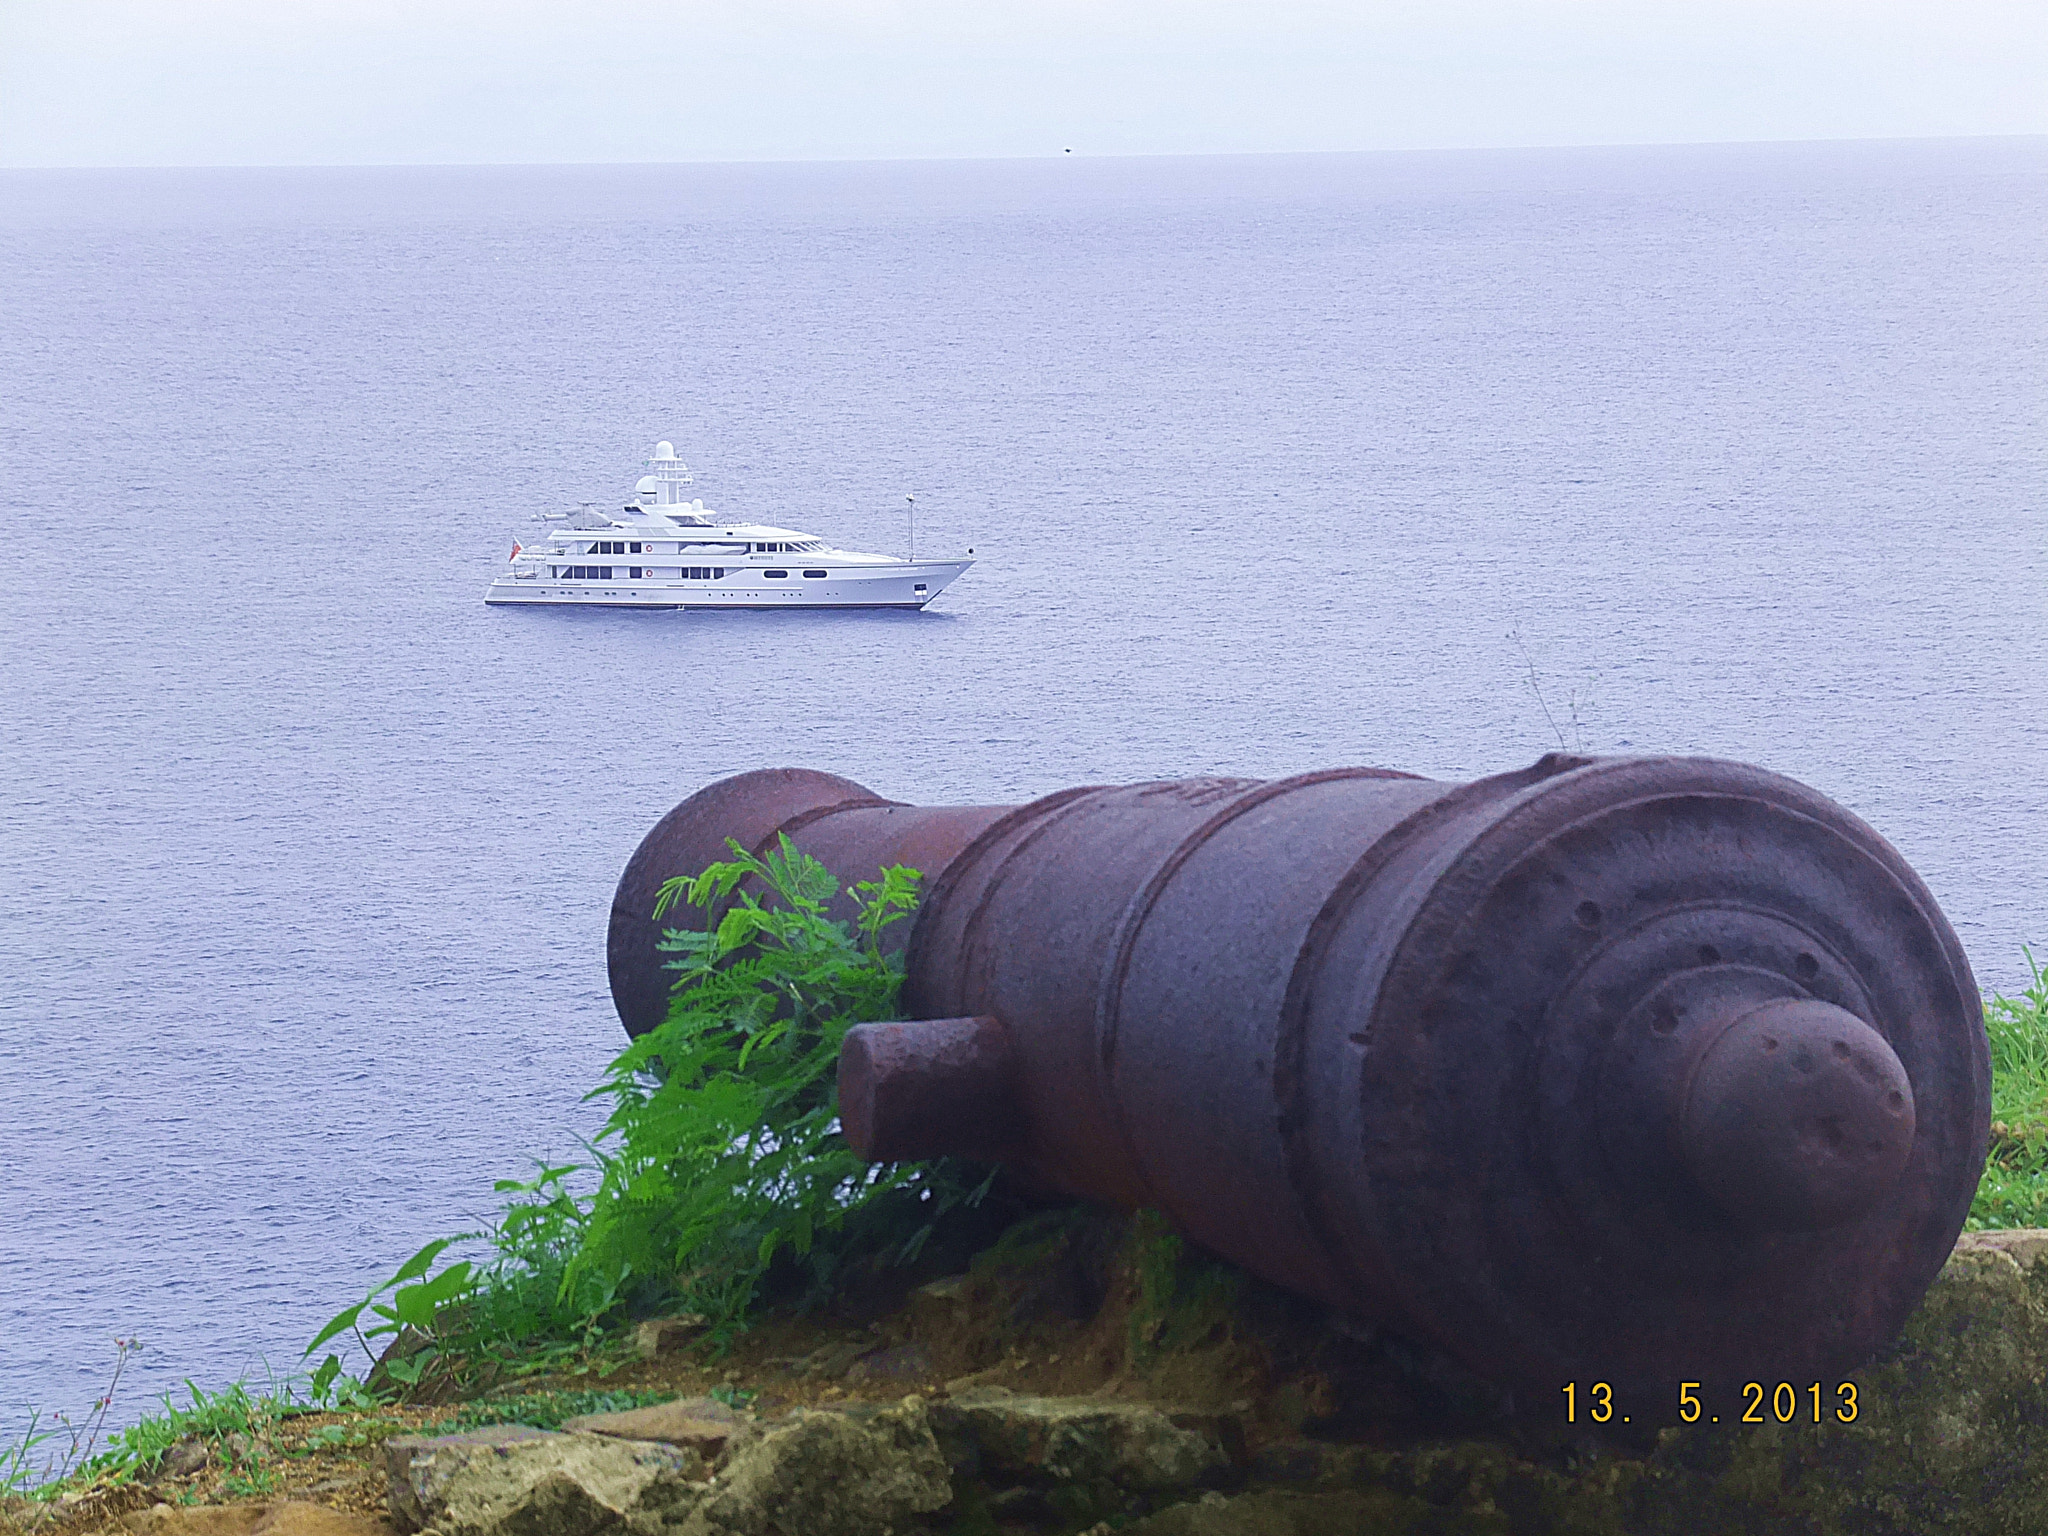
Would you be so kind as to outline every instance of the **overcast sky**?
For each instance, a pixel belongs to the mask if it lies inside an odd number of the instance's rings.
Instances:
[[[716,3],[564,0],[0,0],[0,166],[671,161],[1190,153],[2003,134],[2048,132],[2048,0],[1354,0],[720,0]]]

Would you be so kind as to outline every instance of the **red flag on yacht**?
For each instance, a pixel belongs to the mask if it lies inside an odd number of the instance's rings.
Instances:
[[[519,543],[515,541],[511,554],[507,560],[516,560],[521,551],[522,547]]]

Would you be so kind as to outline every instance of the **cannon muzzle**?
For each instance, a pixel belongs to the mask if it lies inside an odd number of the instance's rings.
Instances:
[[[1896,1332],[1950,1253],[1982,1169],[1990,1114],[1988,1057],[1978,994],[1960,945],[1919,878],[1875,831],[1813,790],[1757,768],[1712,759],[1549,756],[1526,769],[1461,784],[1355,767],[1272,781],[1203,779],[1066,790],[1020,807],[919,808],[883,800],[845,779],[800,769],[747,773],[709,786],[663,818],[629,862],[611,912],[609,975],[622,1021],[636,1035],[665,1018],[668,988],[652,906],[659,883],[784,834],[848,882],[906,863],[927,877],[904,947],[903,1022],[857,1027],[840,1055],[841,1125],[856,1151],[876,1161],[950,1154],[1007,1162],[1041,1185],[1124,1207],[1154,1206],[1216,1254],[1357,1319],[1435,1342],[1487,1378],[1539,1395],[1595,1380],[1674,1407],[1679,1383],[1814,1382],[1853,1367]]]

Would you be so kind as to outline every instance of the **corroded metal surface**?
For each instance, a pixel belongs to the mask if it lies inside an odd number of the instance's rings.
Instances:
[[[843,1133],[855,1152],[869,1161],[902,1161],[952,1155],[999,1161],[1023,1151],[1022,1124],[1017,1109],[1016,1059],[1006,1028],[996,1018],[984,1017],[865,1024],[850,1030],[840,1050],[839,1101]]]
[[[1551,755],[1527,769],[1461,785],[1355,768],[1268,782],[1213,779],[1069,790],[1018,808],[925,809],[892,804],[829,774],[775,771],[723,781],[676,808],[633,857],[613,911],[611,969],[622,1018],[635,1033],[658,1020],[664,990],[649,912],[659,880],[722,857],[726,835],[763,848],[782,830],[849,880],[901,861],[926,871],[925,897],[905,947],[907,1019],[842,1057],[842,1083],[862,1096],[856,1141],[879,1157],[952,1151],[1010,1161],[1039,1184],[1126,1206],[1157,1206],[1207,1246],[1282,1285],[1440,1345],[1490,1377],[1537,1393],[1592,1379],[1668,1404],[1679,1381],[1814,1380],[1847,1369],[1894,1333],[1948,1255],[1981,1169],[1989,1116],[1987,1056],[1976,989],[1958,943],[1919,879],[1872,829],[1803,785],[1740,763],[1678,758],[1590,759]]]

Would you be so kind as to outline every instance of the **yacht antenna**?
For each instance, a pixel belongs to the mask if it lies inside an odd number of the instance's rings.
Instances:
[[[906,494],[906,502],[908,506],[909,532],[909,558],[911,562],[915,562],[915,537],[914,496]]]

